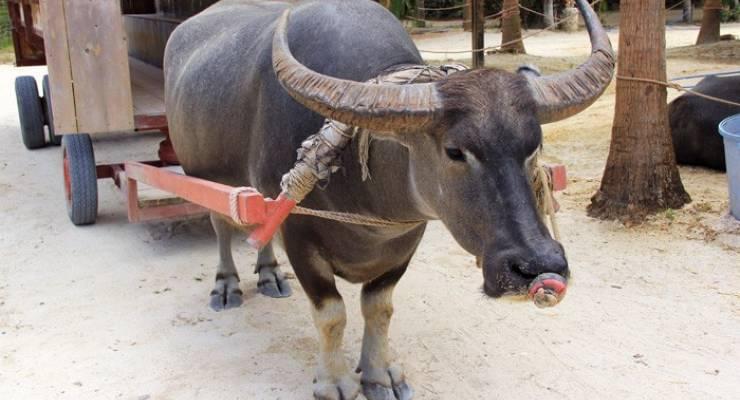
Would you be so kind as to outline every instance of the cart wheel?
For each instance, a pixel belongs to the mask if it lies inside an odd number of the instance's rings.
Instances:
[[[67,208],[69,217],[73,224],[78,225],[92,224],[96,221],[98,203],[97,182],[96,168],[92,143],[89,134],[69,134],[62,136],[63,167],[64,177],[64,185]]]
[[[40,148],[45,146],[44,127],[44,113],[35,78],[31,76],[16,77],[15,86],[22,137],[24,144],[28,150]]]
[[[48,75],[44,75],[42,82],[42,86],[44,103],[45,117],[45,122],[47,126],[49,137],[49,143],[58,147],[61,143],[61,136],[55,135],[54,127],[54,123],[51,99],[49,81]]]

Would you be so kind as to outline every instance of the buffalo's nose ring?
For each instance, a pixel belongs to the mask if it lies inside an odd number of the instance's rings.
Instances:
[[[537,307],[542,308],[552,307],[558,304],[565,296],[567,289],[567,280],[561,275],[553,273],[544,273],[539,275],[530,283],[528,293],[529,298],[532,299]]]

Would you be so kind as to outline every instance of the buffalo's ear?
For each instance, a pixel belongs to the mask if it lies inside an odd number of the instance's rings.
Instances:
[[[541,72],[538,67],[532,64],[526,64],[519,67],[518,68],[516,72],[523,75],[528,75],[537,77],[541,76]]]

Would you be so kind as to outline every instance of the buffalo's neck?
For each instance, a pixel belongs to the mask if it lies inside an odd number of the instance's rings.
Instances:
[[[302,204],[312,207],[320,207],[336,211],[347,212],[399,221],[424,221],[436,218],[419,196],[411,177],[408,150],[399,144],[389,140],[371,140],[367,165],[369,169],[370,177],[363,181],[358,141],[353,141],[341,156],[341,169],[332,175],[330,182],[324,190],[317,188]]]

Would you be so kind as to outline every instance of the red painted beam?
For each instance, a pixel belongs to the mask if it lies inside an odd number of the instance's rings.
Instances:
[[[566,167],[561,164],[546,164],[545,167],[549,173],[551,178],[553,187],[553,191],[561,191],[567,189],[567,174]]]
[[[196,213],[201,207],[231,217],[230,200],[235,187],[180,174],[166,169],[137,162],[126,162],[124,167],[128,182],[126,186],[130,220],[135,222],[155,218],[165,218]],[[296,205],[294,201],[282,195],[274,200],[265,197],[254,189],[248,188],[239,192],[236,198],[237,217],[241,222],[254,227],[248,242],[257,249],[261,248],[267,244]],[[147,208],[139,208],[137,182],[144,183],[177,196],[200,207],[193,208],[183,205]]]
[[[128,179],[138,181],[170,193],[190,202],[227,216],[231,215],[229,201],[230,195],[234,188],[230,186],[206,180],[188,176],[164,169],[136,162],[125,162],[125,172]],[[268,204],[274,201],[266,199],[256,191],[240,192],[237,198],[237,208],[240,219],[248,224],[260,224],[265,222],[267,216]]]

